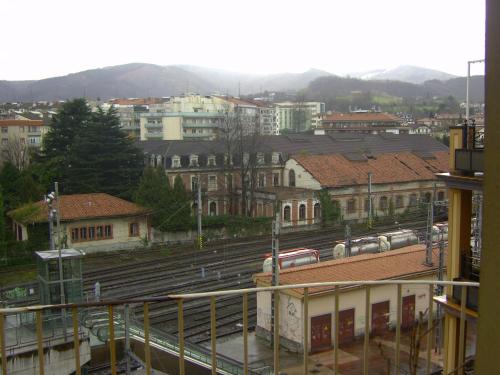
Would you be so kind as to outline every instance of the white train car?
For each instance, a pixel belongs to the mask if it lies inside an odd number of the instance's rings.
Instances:
[[[305,248],[298,248],[296,249],[287,250],[279,253],[278,264],[280,269],[285,269],[309,264],[318,263],[320,254],[318,250]],[[272,272],[272,254],[266,254],[266,257],[263,263],[263,272]]]

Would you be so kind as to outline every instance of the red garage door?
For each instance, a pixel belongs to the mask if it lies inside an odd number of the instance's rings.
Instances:
[[[411,295],[403,297],[402,302],[402,328],[405,329],[409,329],[413,324],[415,320],[415,295]]]
[[[371,331],[373,335],[382,335],[386,333],[388,329],[389,318],[389,314],[390,302],[388,301],[372,304],[372,324]]]
[[[332,343],[331,340],[331,314],[327,314],[311,318],[311,351],[315,352],[331,348]]]
[[[339,311],[339,343],[342,344],[348,343],[353,341],[354,337],[354,331],[355,327],[354,323],[355,317],[355,309],[349,309],[347,310]]]

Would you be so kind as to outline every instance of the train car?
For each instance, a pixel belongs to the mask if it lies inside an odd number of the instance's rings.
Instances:
[[[302,248],[298,248],[280,252],[278,260],[279,268],[283,269],[316,263],[320,262],[319,261],[319,251],[314,249]],[[272,254],[266,254],[266,257],[263,263],[263,272],[272,272]]]
[[[391,249],[390,245],[386,238],[382,236],[375,237],[374,235],[370,237],[364,237],[351,240],[351,245],[350,256],[353,256],[368,253],[376,253],[384,251],[387,251]],[[334,259],[338,259],[347,256],[345,248],[345,241],[337,241],[335,246],[333,250],[333,255]]]
[[[416,234],[413,230],[407,229],[403,229],[397,231],[382,233],[378,235],[388,241],[390,245],[390,249],[396,249],[417,244],[418,242],[418,238]]]

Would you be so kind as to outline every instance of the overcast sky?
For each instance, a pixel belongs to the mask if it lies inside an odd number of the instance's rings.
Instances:
[[[484,0],[303,0],[299,1],[289,0],[188,0],[119,0],[61,0],[0,0],[0,34],[1,38],[0,67],[0,80],[40,79],[88,69],[134,62],[144,62],[162,65],[189,64],[251,73],[300,72],[313,67],[338,74],[407,65],[415,65],[444,71],[458,75],[466,75],[467,61],[484,58],[484,31],[485,9]]]

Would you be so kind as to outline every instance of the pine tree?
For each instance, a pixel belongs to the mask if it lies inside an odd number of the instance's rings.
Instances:
[[[175,179],[172,194],[172,212],[170,221],[169,226],[172,229],[178,229],[183,230],[188,229],[191,222],[191,198],[187,192],[181,177],[178,174]]]

